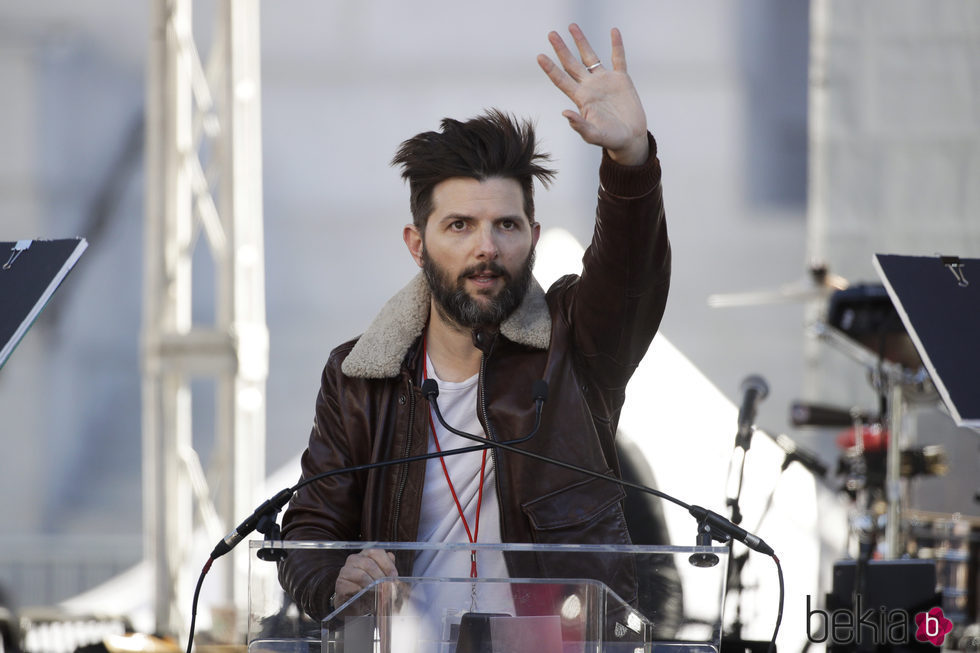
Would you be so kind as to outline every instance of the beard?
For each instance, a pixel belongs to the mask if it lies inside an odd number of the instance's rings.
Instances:
[[[423,252],[423,271],[440,314],[450,322],[463,328],[496,327],[516,310],[523,300],[530,285],[535,255],[533,246],[527,258],[516,276],[512,276],[508,271],[496,262],[482,263],[467,268],[453,280],[448,272]],[[484,273],[492,273],[504,280],[504,287],[494,296],[481,293],[486,301],[479,301],[467,292],[464,285],[467,277]]]

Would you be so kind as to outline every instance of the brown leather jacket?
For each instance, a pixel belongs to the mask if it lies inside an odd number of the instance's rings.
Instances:
[[[583,257],[583,274],[563,276],[545,293],[535,281],[521,306],[495,332],[475,331],[474,344],[484,352],[479,381],[479,417],[488,436],[505,442],[529,433],[535,417],[531,391],[534,380],[545,379],[550,389],[538,434],[520,447],[611,475],[620,475],[613,442],[628,380],[645,353],[661,322],[669,286],[670,257],[655,144],[651,136],[651,157],[644,166],[621,167],[603,153],[594,239]],[[421,274],[389,301],[363,336],[333,350],[325,367],[308,448],[302,458],[303,479],[330,469],[426,453],[428,434],[427,401],[421,394],[420,338],[429,314],[429,291]],[[508,452],[492,450],[495,457],[502,540],[507,542],[629,544],[622,506],[624,494],[620,486]],[[331,477],[298,490],[284,516],[282,532],[285,539],[343,541],[415,541],[417,536],[425,463],[420,462]],[[301,608],[316,620],[326,615],[343,558],[327,563],[307,552],[293,550],[280,565],[280,582]],[[627,564],[603,569],[549,569],[546,561],[511,560],[507,563],[512,577],[590,577],[605,581],[629,602],[637,596],[633,571]],[[411,570],[411,560],[395,560],[399,570]]]

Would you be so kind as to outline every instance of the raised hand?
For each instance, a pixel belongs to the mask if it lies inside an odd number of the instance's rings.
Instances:
[[[572,53],[557,32],[552,31],[548,37],[561,66],[544,54],[538,55],[538,63],[554,84],[575,103],[577,111],[569,110],[562,111],[570,125],[586,142],[604,147],[616,162],[626,165],[638,165],[644,163],[648,157],[647,125],[642,103],[628,74],[622,37],[618,29],[611,30],[611,70],[600,61],[582,31],[575,23],[568,27],[579,52],[579,58]]]

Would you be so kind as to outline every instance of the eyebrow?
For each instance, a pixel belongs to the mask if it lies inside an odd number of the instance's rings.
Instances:
[[[477,218],[468,214],[454,213],[445,215],[437,221],[440,223],[452,222],[458,220],[476,220]],[[519,214],[517,215],[504,215],[494,218],[492,222],[498,222],[506,220],[510,220],[518,222],[522,221],[529,225],[533,224],[533,222],[525,216]]]

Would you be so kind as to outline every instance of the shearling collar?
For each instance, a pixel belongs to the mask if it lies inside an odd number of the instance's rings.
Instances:
[[[398,375],[405,355],[424,329],[429,315],[431,294],[424,276],[421,272],[388,301],[356,343],[342,365],[342,372],[348,376],[360,378],[390,378]],[[547,349],[550,343],[551,321],[543,289],[533,277],[523,303],[500,325],[500,333],[514,342],[539,349]]]

